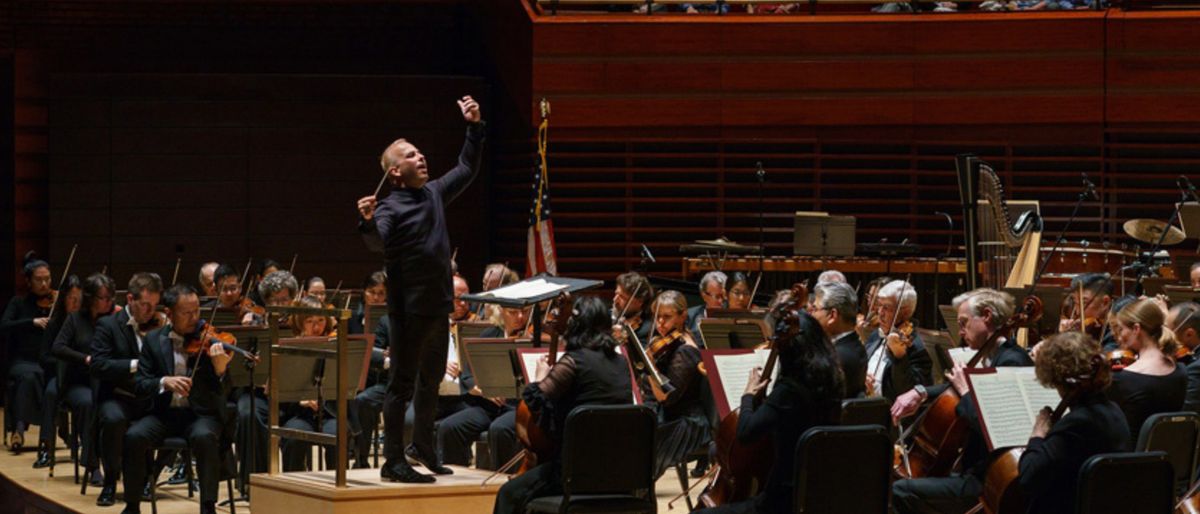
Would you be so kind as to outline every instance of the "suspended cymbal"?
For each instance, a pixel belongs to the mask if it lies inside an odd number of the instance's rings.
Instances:
[[[1172,226],[1168,227],[1166,223],[1152,219],[1131,219],[1124,223],[1123,227],[1125,232],[1131,237],[1140,241],[1151,244],[1156,243],[1163,234],[1164,230],[1168,232],[1162,242],[1163,245],[1173,245],[1182,242],[1185,238],[1184,233],[1176,227]]]

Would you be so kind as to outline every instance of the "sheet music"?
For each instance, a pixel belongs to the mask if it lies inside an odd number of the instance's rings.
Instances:
[[[741,404],[741,398],[749,381],[750,373],[753,368],[765,366],[770,350],[756,350],[752,353],[717,355],[713,355],[713,360],[717,367],[717,372],[720,376],[724,394],[731,410],[739,408]],[[778,362],[772,373],[772,379],[767,388],[767,394],[769,394],[778,378],[779,369]]]
[[[1045,406],[1056,407],[1061,399],[1056,390],[1043,387],[1036,380],[1033,367],[1001,367],[993,374],[969,374],[968,378],[977,402],[977,406],[993,449],[1014,446],[1024,446],[1028,441],[1038,412]]]
[[[534,382],[536,378],[537,362],[548,355],[548,349],[540,352],[521,352],[521,363],[528,383]]]
[[[948,353],[953,362],[957,364],[965,365],[976,355],[977,351],[968,347],[961,347],[957,348],[952,348],[948,350]]]
[[[517,300],[537,297],[542,295],[567,289],[569,286],[565,284],[555,284],[539,278],[537,279],[520,282],[507,286],[496,289],[486,294],[498,298]]]

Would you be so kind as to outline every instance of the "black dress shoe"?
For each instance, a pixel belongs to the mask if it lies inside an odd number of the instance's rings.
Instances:
[[[418,451],[415,446],[409,445],[405,450],[406,456],[435,474],[440,475],[449,475],[453,474],[453,470],[443,465],[438,458],[426,458],[421,455],[423,452]],[[435,456],[437,452],[433,452]]]
[[[188,479],[187,476],[187,463],[182,463],[176,467],[172,476],[168,479],[167,484],[172,485],[186,484]]]
[[[123,509],[121,514],[140,514],[140,508],[136,506],[126,504],[128,505]]]
[[[368,461],[359,460],[354,463],[353,469],[370,469],[370,465]]]
[[[101,491],[96,501],[97,506],[105,507],[114,505],[116,502],[115,492],[116,488],[115,485],[107,486],[108,485],[102,487]]]
[[[43,447],[38,450],[37,457],[33,465],[33,469],[38,469],[50,467],[53,463],[53,459],[48,449]]]
[[[149,482],[147,482],[144,487],[141,495],[142,499],[150,500],[152,497],[152,487],[151,489],[152,484]]]
[[[381,469],[381,479],[387,481],[409,483],[431,483],[435,482],[435,477],[422,474],[414,470],[407,462],[401,460],[394,462],[387,462]]]
[[[100,469],[96,469],[91,472],[90,478],[89,485],[95,487],[102,487],[104,482],[104,474]]]

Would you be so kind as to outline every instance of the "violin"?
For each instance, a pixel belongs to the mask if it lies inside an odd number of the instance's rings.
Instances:
[[[241,350],[236,347],[237,340],[235,336],[230,333],[217,331],[215,327],[209,324],[204,320],[200,320],[197,324],[196,330],[191,334],[185,337],[185,351],[189,356],[194,357],[208,350],[209,346],[213,344],[222,344],[228,351],[232,346],[233,351]]]
[[[58,290],[52,290],[47,295],[39,297],[38,298],[36,303],[39,308],[44,310],[48,310],[54,305],[57,300],[58,294]]]
[[[1119,371],[1132,364],[1138,359],[1138,355],[1132,351],[1125,349],[1116,349],[1104,353],[1103,357],[1109,364],[1113,371]]]
[[[680,343],[684,341],[685,335],[681,329],[676,329],[665,335],[652,338],[650,343],[646,350],[648,355],[652,359],[656,360],[669,351]]]

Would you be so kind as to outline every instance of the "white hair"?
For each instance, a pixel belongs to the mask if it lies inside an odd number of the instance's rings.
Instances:
[[[817,284],[832,282],[838,282],[845,283],[848,281],[842,272],[835,270],[828,270],[821,273],[818,277]]]
[[[703,276],[699,283],[699,289],[701,293],[704,293],[708,284],[715,282],[720,285],[723,290],[727,281],[727,275],[720,271],[710,271]]]
[[[903,297],[898,300],[897,310],[908,309],[912,312],[915,311],[917,300],[917,293],[912,285],[902,280],[893,280],[882,287],[877,294],[877,299],[888,298],[896,299],[901,296],[901,291],[903,291]]]
[[[957,311],[964,302],[968,305],[971,315],[978,317],[983,316],[986,311],[992,313],[992,320],[990,328],[995,328],[1004,324],[1012,316],[1014,308],[1014,298],[1008,293],[988,288],[981,288],[960,294],[952,300],[952,305]]]

